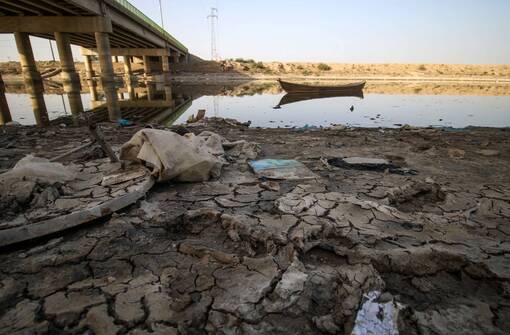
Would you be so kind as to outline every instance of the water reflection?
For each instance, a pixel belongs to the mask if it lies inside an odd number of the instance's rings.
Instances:
[[[355,91],[339,92],[331,92],[321,93],[317,92],[305,93],[288,93],[283,96],[280,100],[278,104],[273,108],[278,109],[285,105],[293,103],[299,102],[316,99],[332,98],[337,97],[357,97],[363,99],[364,97],[363,90],[353,90]]]
[[[129,81],[125,86],[121,87],[117,90],[118,98],[118,103],[122,112],[122,118],[138,123],[151,123],[168,124],[169,120],[175,120],[190,106],[192,100],[191,96],[180,93],[174,94],[170,83],[160,82],[133,82]],[[97,99],[91,101],[92,109],[84,114],[89,122],[103,122],[108,120],[108,110],[104,98],[98,94]]]
[[[305,125],[327,126],[331,123],[343,123],[355,126],[382,127],[394,127],[401,124],[464,127],[469,125],[482,126],[510,126],[510,85],[449,84],[425,83],[368,83],[363,94],[305,95],[285,94],[275,82],[240,82],[228,84],[207,85],[157,82],[130,82],[126,84],[119,83],[117,94],[123,118],[139,123],[158,123],[167,125],[184,122],[199,109],[205,109],[208,117],[217,116],[237,119],[241,121],[252,121],[252,126],[271,127],[299,127]],[[36,124],[29,94],[19,87],[7,86],[7,97],[13,119],[23,124]],[[88,118],[91,122],[108,121],[108,114],[103,93],[98,85],[85,85],[81,96]],[[59,118],[68,115],[69,101],[59,85],[49,86],[45,85],[44,98],[51,122],[61,122]],[[278,110],[271,109],[276,105],[286,107]]]

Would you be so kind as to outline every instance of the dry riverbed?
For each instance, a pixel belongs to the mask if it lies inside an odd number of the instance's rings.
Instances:
[[[234,162],[224,167],[218,179],[200,183],[167,183],[155,185],[141,201],[98,222],[59,235],[3,250],[0,256],[0,333],[115,334],[350,334],[366,293],[381,291],[378,303],[402,304],[397,323],[401,334],[508,334],[510,330],[510,133],[508,129],[466,129],[461,131],[405,128],[399,129],[254,129],[229,121],[212,119],[187,128],[196,133],[206,130],[216,132],[231,141],[244,140],[260,144],[260,158],[297,159],[317,175],[314,179],[269,181],[258,179],[245,163]],[[58,154],[60,148],[80,145],[88,136],[86,128],[55,126],[45,129],[30,127],[0,127],[1,170],[9,169],[24,155],[32,152],[49,158]],[[336,167],[327,163],[328,159],[354,156],[386,159],[405,170],[380,169],[375,171],[352,167]],[[117,148],[141,128],[118,128],[104,123],[103,128],[107,141]],[[82,155],[67,160],[89,159]]]

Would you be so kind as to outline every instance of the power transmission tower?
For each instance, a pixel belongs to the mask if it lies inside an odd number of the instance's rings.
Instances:
[[[161,16],[161,26],[164,30],[163,12],[161,0],[159,0],[160,18]]]
[[[211,38],[211,60],[215,61],[219,60],[219,57],[217,52],[216,37],[216,28],[218,21],[218,9],[214,7],[211,8],[211,13],[206,17],[210,20]]]

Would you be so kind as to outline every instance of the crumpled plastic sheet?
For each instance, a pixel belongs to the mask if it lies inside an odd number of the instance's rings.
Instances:
[[[183,182],[197,182],[209,180],[220,176],[222,166],[227,164],[226,154],[240,158],[253,158],[257,156],[259,149],[257,145],[246,141],[228,142],[221,136],[213,132],[205,131],[196,136],[190,132],[182,136],[171,131],[152,129],[144,129],[139,131],[126,143],[121,147],[120,158],[124,160],[141,161],[148,165],[152,170],[152,174],[160,181],[176,180]]]
[[[18,161],[12,169],[0,175],[0,184],[10,183],[19,179],[28,180],[37,180],[42,183],[51,184],[58,182],[63,183],[73,180],[77,173],[71,168],[67,167],[60,163],[52,162],[45,158],[40,157],[36,157],[32,155],[28,155]]]
[[[399,335],[398,324],[398,320],[399,312],[404,309],[404,305],[392,300],[384,303],[377,302],[377,299],[381,296],[381,292],[377,291],[372,291],[364,295],[362,305],[357,314],[354,327],[352,331],[351,335]]]

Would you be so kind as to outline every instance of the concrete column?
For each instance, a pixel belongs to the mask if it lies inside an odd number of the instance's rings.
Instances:
[[[104,92],[109,113],[109,119],[112,121],[116,121],[122,117],[120,108],[117,97],[116,91],[114,74],[109,37],[108,33],[97,32],[95,35],[101,70],[101,82]]]
[[[89,85],[90,95],[90,99],[93,101],[97,101],[98,97],[97,96],[97,86],[95,80],[94,82],[94,78],[96,75],[95,71],[94,73],[94,68],[92,65],[92,56],[85,56],[85,74],[87,78],[87,85]]]
[[[23,76],[27,91],[29,93],[32,104],[33,110],[37,125],[44,126],[49,124],[49,119],[44,99],[44,89],[41,76],[37,69],[28,33],[23,33],[17,32],[14,33],[21,64]]]
[[[85,56],[85,67],[87,83],[89,87],[90,92],[92,101],[97,101],[98,99],[98,95],[97,91],[96,82],[94,81],[95,73],[93,69],[92,58],[92,56]]]
[[[153,101],[155,97],[156,91],[156,84],[154,83],[147,83],[147,97],[148,101]]]
[[[62,71],[63,88],[68,97],[72,115],[76,117],[83,113],[83,104],[81,98],[81,85],[79,76],[75,68],[70,41],[68,33],[55,32],[55,35]]]
[[[180,53],[178,52],[174,52],[173,54],[172,52],[173,63],[175,64],[179,63],[180,57]]]
[[[150,58],[149,56],[143,56],[144,72],[145,76],[150,75],[152,72],[152,70]]]
[[[92,56],[85,56],[85,61],[86,79],[88,80],[92,80],[95,75],[95,73],[93,69],[92,58]]]
[[[125,56],[123,57],[124,61],[124,65],[125,79],[127,84],[131,83],[133,81],[132,66],[131,61],[131,57],[129,56]]]
[[[132,82],[127,82],[127,87],[128,95],[130,100],[135,100],[136,98],[134,83]]]
[[[164,87],[165,97],[165,101],[170,102],[172,101],[172,86],[170,85],[165,85]]]
[[[5,86],[0,72],[0,125],[3,125],[7,123],[12,121],[12,118],[10,112],[5,95]]]
[[[170,61],[168,56],[162,56],[161,58],[162,64],[163,81],[169,81],[171,76],[170,75]]]

